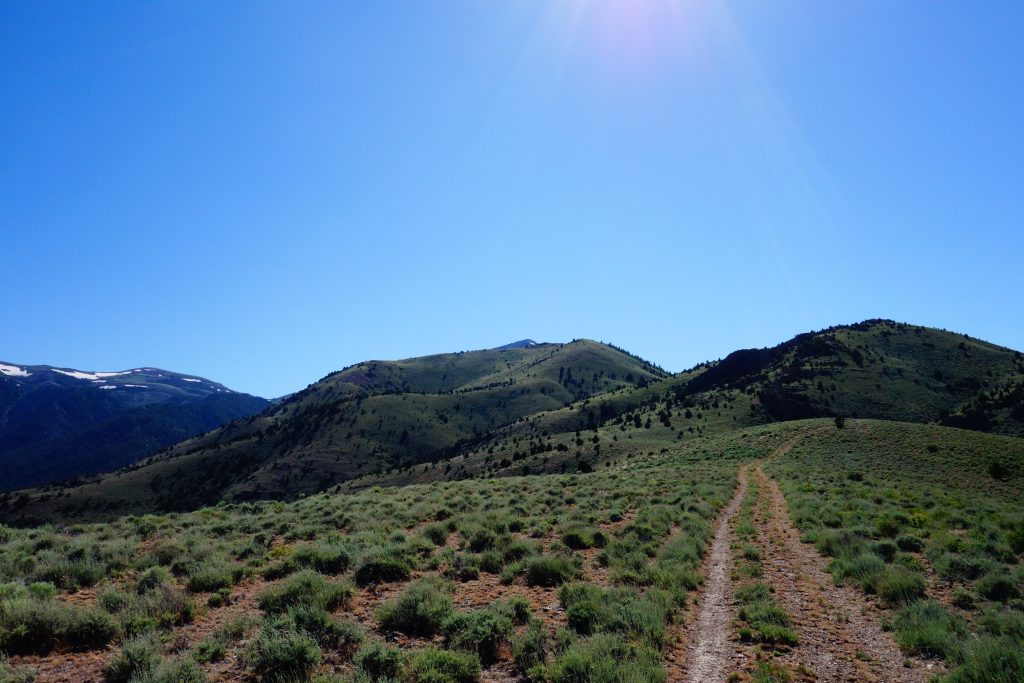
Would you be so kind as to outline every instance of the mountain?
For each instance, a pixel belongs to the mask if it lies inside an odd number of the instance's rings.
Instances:
[[[529,348],[540,345],[539,343],[529,339],[524,339],[498,347],[494,350],[505,350]]]
[[[318,491],[336,483],[379,470],[445,459],[495,430],[534,414],[612,390],[644,386],[668,376],[656,367],[608,345],[582,340],[566,344],[540,344],[527,348],[452,353],[395,361],[367,361],[333,373],[254,416],[248,417],[179,444],[124,471],[86,486],[88,500],[98,496],[104,509],[154,505],[160,509],[187,509],[225,499],[238,501],[268,498],[289,498]]]
[[[957,333],[882,320],[871,320],[799,335],[772,348],[740,350],[672,376],[614,346],[589,341],[441,355],[390,362],[370,360],[332,374],[265,411],[174,446],[123,471],[69,489],[32,491],[0,498],[0,517],[17,523],[63,516],[89,518],[136,512],[189,509],[221,501],[292,498],[333,487],[351,491],[373,486],[531,473],[586,471],[691,445],[713,435],[784,421],[819,417],[869,418],[957,426],[1010,435],[1024,433],[1024,360],[1020,353]]]
[[[148,367],[115,372],[91,372],[47,366],[26,366],[0,362],[0,486],[0,491],[39,485],[74,476],[116,470],[158,450],[242,416],[259,412],[269,404],[263,399],[234,391],[206,379]]]

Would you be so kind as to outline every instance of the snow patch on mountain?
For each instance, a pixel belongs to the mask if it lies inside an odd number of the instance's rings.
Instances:
[[[188,382],[199,383],[203,381],[201,379],[191,378],[182,378],[184,382]]]
[[[104,378],[130,374],[134,371],[106,372],[98,372],[92,373],[74,370],[63,370],[52,367],[52,371],[61,374],[78,379],[89,380],[95,381]]]
[[[0,363],[0,374],[13,377],[27,377],[31,375],[27,370],[16,366],[13,366]]]

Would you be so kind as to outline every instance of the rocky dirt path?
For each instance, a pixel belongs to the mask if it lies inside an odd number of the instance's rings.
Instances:
[[[747,475],[745,469],[740,469],[738,487],[731,500],[719,517],[714,537],[706,560],[704,581],[697,606],[696,619],[688,619],[683,642],[689,644],[688,651],[681,653],[668,652],[666,659],[672,681],[689,681],[693,683],[716,683],[724,680],[733,651],[731,641],[734,613],[731,571],[733,565],[731,548],[733,540],[731,523],[747,490]]]
[[[791,521],[786,501],[777,483],[766,475],[758,462],[751,470],[751,476],[756,479],[762,500],[756,510],[755,519],[763,558],[764,578],[775,590],[776,596],[789,613],[800,638],[800,646],[780,657],[790,667],[806,673],[811,680],[904,683],[922,682],[938,671],[933,664],[905,658],[892,639],[881,627],[881,610],[852,587],[835,586],[831,575],[826,570],[826,560],[811,546],[801,542],[799,533]]]

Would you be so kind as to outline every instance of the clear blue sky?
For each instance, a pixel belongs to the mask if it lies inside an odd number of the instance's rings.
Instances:
[[[556,342],[584,336],[613,342],[675,371],[742,347],[772,345],[802,331],[878,316],[952,329],[1024,349],[1024,3],[1017,1],[690,2],[682,0],[480,0],[336,2],[174,2],[8,2],[0,5],[0,284],[3,305],[0,360],[108,370],[150,365],[207,376],[240,390],[271,396],[293,391],[353,361],[488,347],[525,337]]]

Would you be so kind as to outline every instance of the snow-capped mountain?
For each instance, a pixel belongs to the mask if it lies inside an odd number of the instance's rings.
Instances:
[[[237,418],[257,413],[269,404],[264,399],[236,392],[205,378],[146,367],[115,371],[86,371],[70,368],[0,362],[0,490],[16,489],[74,476],[114,470],[194,434],[204,432]]]

